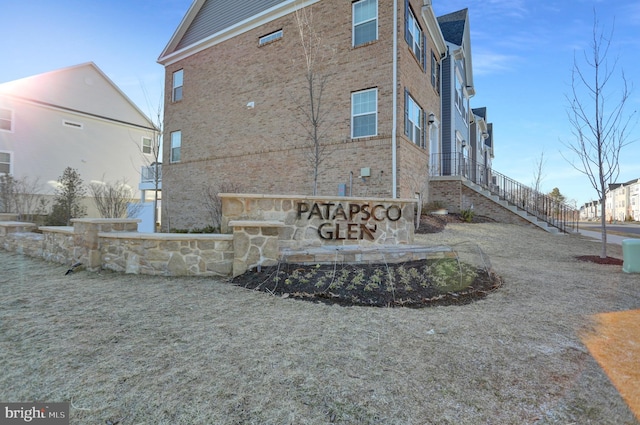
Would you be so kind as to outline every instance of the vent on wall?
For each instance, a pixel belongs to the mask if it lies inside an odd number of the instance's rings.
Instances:
[[[83,125],[82,123],[72,122],[74,121],[63,120],[63,124],[64,126],[79,129],[83,129]]]

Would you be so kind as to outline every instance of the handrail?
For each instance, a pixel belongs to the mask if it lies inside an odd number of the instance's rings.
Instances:
[[[520,183],[498,172],[459,153],[447,153],[443,154],[433,154],[431,158],[430,176],[460,176],[474,183],[512,205],[564,232],[578,232],[579,211],[566,203],[560,202],[548,195]]]

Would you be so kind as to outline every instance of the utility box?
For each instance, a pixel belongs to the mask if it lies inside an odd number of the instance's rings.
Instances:
[[[623,261],[623,272],[628,273],[640,273],[640,239],[625,239],[622,241]]]

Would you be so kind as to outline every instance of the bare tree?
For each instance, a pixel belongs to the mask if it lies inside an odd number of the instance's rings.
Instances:
[[[132,202],[134,195],[133,189],[127,184],[126,180],[121,180],[114,182],[91,182],[89,186],[89,191],[94,201],[94,203],[102,218],[121,218],[126,217],[128,210],[128,205]]]
[[[309,163],[313,170],[313,195],[317,195],[318,180],[321,165],[328,156],[327,147],[323,142],[326,138],[326,119],[329,108],[325,103],[324,95],[331,74],[319,71],[324,63],[325,67],[329,58],[325,56],[327,50],[323,44],[321,36],[316,32],[313,21],[313,12],[311,7],[297,9],[295,14],[296,22],[304,57],[305,73],[305,84],[306,94],[303,101],[295,102],[297,108],[303,115],[302,126],[310,146],[306,156]]]
[[[595,10],[592,37],[588,50],[584,50],[584,69],[575,57],[572,72],[572,92],[566,96],[569,103],[567,114],[575,140],[563,144],[580,160],[577,166],[574,161],[569,161],[574,168],[587,176],[592,186],[596,191],[604,207],[608,185],[616,180],[619,174],[619,160],[622,149],[629,144],[629,132],[635,111],[629,115],[625,114],[625,107],[631,95],[631,89],[623,71],[620,75],[621,92],[617,100],[610,103],[611,95],[608,90],[613,81],[614,73],[617,63],[616,59],[611,67],[607,58],[611,45],[613,30],[606,36],[600,29]],[[607,235],[605,215],[602,213],[601,222],[602,245],[601,258],[607,258]]]
[[[219,231],[222,223],[222,200],[219,196],[220,193],[239,193],[243,191],[241,185],[227,182],[219,185],[209,185],[204,187],[204,204],[209,214],[211,221],[211,226]]]
[[[162,159],[163,118],[163,94],[161,93],[158,103],[153,112],[153,116],[151,120],[155,129],[151,133],[150,141],[150,146],[143,146],[142,149],[143,154],[150,155],[153,160],[149,161],[147,156],[143,155],[144,159],[148,165],[142,171],[142,179],[151,180],[154,188],[153,210],[154,214],[153,218],[154,222],[153,229],[154,233],[156,230],[156,223],[158,223],[158,207],[159,195],[161,188],[162,175],[161,171]],[[151,109],[149,100],[147,106]],[[145,96],[146,97],[146,90],[144,90]]]

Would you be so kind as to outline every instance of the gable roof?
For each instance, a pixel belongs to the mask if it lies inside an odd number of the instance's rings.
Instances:
[[[205,0],[193,18],[180,40],[176,45],[176,49],[181,49],[235,24],[262,12],[285,1],[286,0],[253,0],[250,2],[245,2],[240,8],[238,0]]]
[[[85,63],[0,84],[0,95],[47,107],[83,114],[152,130],[155,126],[143,112],[92,62]]]
[[[482,107],[480,108],[472,108],[472,113],[486,120],[487,116],[487,109],[486,107]]]
[[[475,95],[475,88],[473,78],[473,70],[470,33],[469,16],[468,9],[466,8],[461,10],[444,15],[437,18],[439,24],[444,38],[447,42],[459,47],[456,51],[455,54],[460,56],[465,62],[466,83],[468,92],[471,96]]]
[[[159,63],[167,65],[211,46],[297,10],[317,2],[321,0],[254,0],[242,2],[238,0],[194,0],[169,42],[158,58]]]
[[[443,35],[446,41],[450,42],[459,46],[462,46],[464,39],[465,29],[468,18],[468,9],[466,8],[461,10],[444,15],[437,18],[439,24]]]

